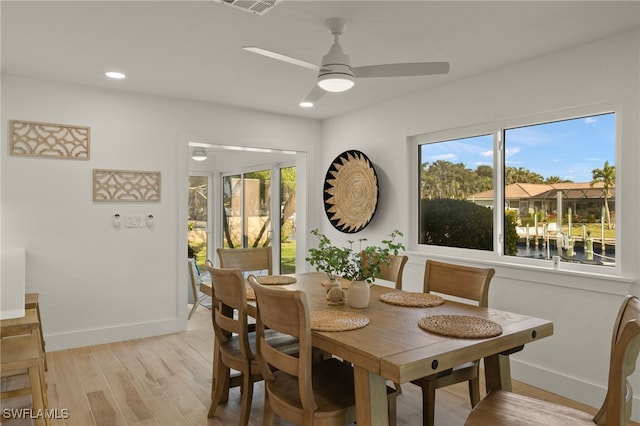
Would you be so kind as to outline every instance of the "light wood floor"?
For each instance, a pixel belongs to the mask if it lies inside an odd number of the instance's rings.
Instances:
[[[47,353],[48,366],[47,377],[50,408],[59,410],[59,417],[63,417],[66,409],[68,419],[53,419],[52,426],[170,425],[237,425],[239,409],[239,389],[232,389],[228,403],[220,405],[213,420],[207,418],[209,404],[212,361],[212,343],[213,335],[210,313],[205,307],[199,307],[189,322],[189,328],[186,332],[162,336]],[[437,394],[436,425],[449,426],[462,425],[470,409],[466,383],[439,390]],[[421,394],[416,386],[407,384],[402,387],[404,392],[398,399],[398,425],[422,425]],[[594,413],[596,409],[514,382],[514,391],[573,406]],[[261,425],[263,388],[260,382],[255,388],[250,425]],[[2,409],[30,407],[30,397],[2,401]],[[9,426],[29,425],[31,421],[8,420],[0,418],[0,423]],[[2,387],[12,386],[5,378]]]

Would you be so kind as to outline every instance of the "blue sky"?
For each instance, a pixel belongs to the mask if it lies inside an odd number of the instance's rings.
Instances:
[[[611,165],[615,165],[615,113],[601,115],[517,128],[506,130],[505,145],[506,166],[517,168],[522,167],[545,177],[556,176],[576,182],[590,182],[592,178],[592,169],[602,168],[606,160]],[[435,144],[423,145],[423,161],[433,162],[439,160],[443,160],[455,163],[464,163],[467,168],[474,169],[480,164],[493,165],[492,149],[493,135],[488,135]]]

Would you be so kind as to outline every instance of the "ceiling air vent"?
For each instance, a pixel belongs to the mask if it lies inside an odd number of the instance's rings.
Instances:
[[[264,15],[276,5],[280,0],[215,0],[216,2],[227,5],[246,11],[259,15]]]

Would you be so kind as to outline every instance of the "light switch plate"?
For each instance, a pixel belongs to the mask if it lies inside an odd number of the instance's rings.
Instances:
[[[126,227],[129,228],[140,228],[144,226],[143,220],[143,216],[139,215],[135,215],[137,216],[127,216],[126,219]]]

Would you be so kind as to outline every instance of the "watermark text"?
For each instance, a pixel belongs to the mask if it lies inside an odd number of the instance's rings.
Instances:
[[[2,419],[40,419],[44,418],[53,419],[69,419],[69,410],[65,408],[59,409],[45,409],[17,408],[15,409],[2,409]]]

